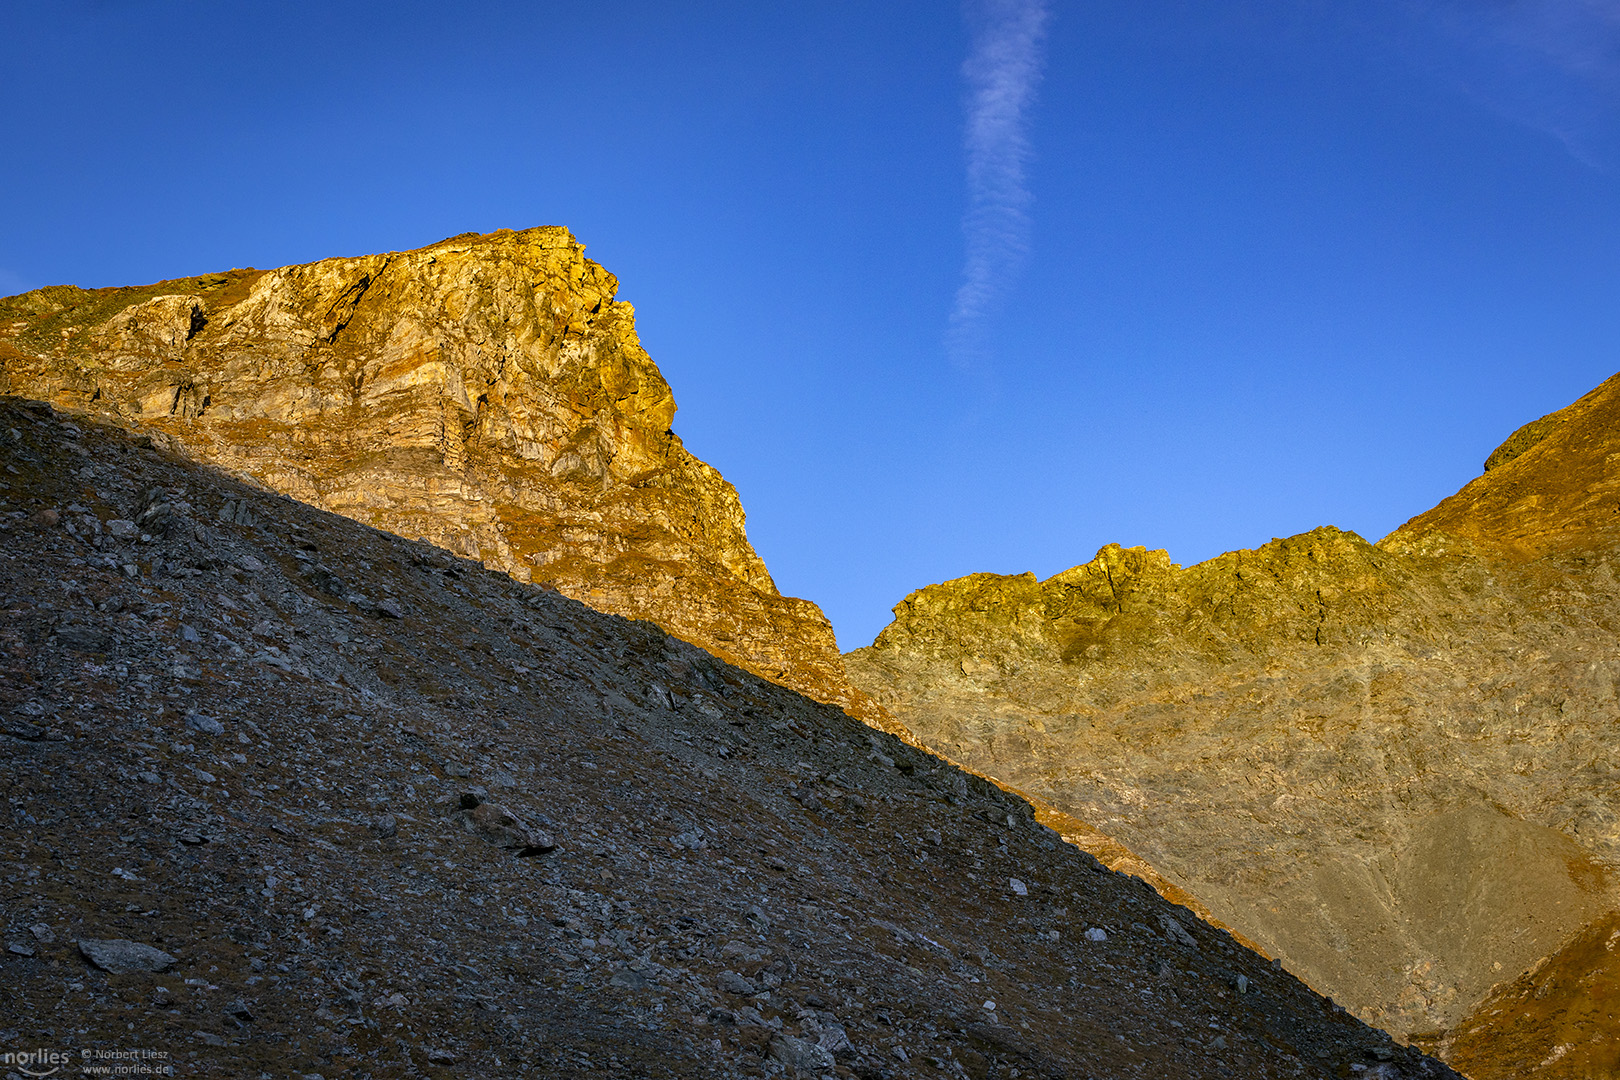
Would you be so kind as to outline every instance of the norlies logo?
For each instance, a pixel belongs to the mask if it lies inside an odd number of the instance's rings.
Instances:
[[[71,1056],[70,1052],[48,1049],[38,1049],[27,1051],[8,1051],[0,1054],[0,1065],[13,1066],[22,1074],[32,1077],[46,1077],[55,1074],[65,1065],[69,1063]]]

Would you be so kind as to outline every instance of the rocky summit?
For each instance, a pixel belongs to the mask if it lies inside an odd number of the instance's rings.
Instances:
[[[603,611],[648,620],[728,661],[881,725],[887,719],[848,684],[830,625],[814,603],[781,595],[747,540],[738,494],[716,471],[689,453],[670,429],[676,407],[670,388],[637,340],[632,305],[615,298],[618,284],[565,229],[552,227],[457,237],[419,250],[323,261],[269,271],[239,270],[133,288],[50,287],[0,301],[0,390],[77,410],[138,430],[199,460],[321,508],[453,551],[524,581],[540,582]]]
[[[1517,431],[1466,488],[1377,543],[1329,527],[1183,568],[1162,552],[1110,545],[1089,562],[1054,576],[975,574],[908,595],[874,645],[846,657],[852,677],[928,745],[1115,836],[1235,930],[1368,1021],[1450,1056],[1474,1078],[1620,1076],[1620,1026],[1614,994],[1620,806],[1620,376],[1569,407]]]
[[[0,399],[0,779],[6,823],[0,841],[0,1069],[37,1075],[50,1061],[140,1063],[191,1077],[853,1078],[1444,1078],[1457,1074],[1319,996],[1286,969],[1059,839],[1024,801],[903,742],[641,622],[610,615],[467,558],[281,497],[121,428],[18,399]]]

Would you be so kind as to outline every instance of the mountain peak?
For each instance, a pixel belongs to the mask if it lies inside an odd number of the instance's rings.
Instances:
[[[671,428],[676,406],[671,389],[638,340],[632,306],[616,298],[618,283],[565,228],[552,226],[456,236],[416,250],[323,260],[271,270],[237,270],[122,289],[45,288],[0,302],[0,389],[139,428],[207,462],[313,505],[474,558],[521,581],[542,583],[607,612],[644,619],[751,671],[882,724],[884,715],[848,684],[830,625],[814,603],[781,595],[746,536],[744,512],[734,487],[686,450]]]

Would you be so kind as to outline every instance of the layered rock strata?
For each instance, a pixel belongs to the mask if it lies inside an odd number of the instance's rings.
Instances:
[[[718,472],[689,453],[670,429],[676,406],[669,387],[637,340],[632,305],[615,298],[618,284],[562,227],[457,237],[419,250],[324,261],[268,271],[243,270],[123,289],[48,288],[0,301],[0,390],[85,412],[165,438],[186,454],[317,506],[398,534],[421,538],[520,579],[549,585],[600,610],[648,620],[719,656],[881,725],[885,718],[848,684],[830,625],[814,603],[781,595],[747,539],[738,495]]]
[[[1457,1026],[1497,983],[1510,981],[1618,908],[1612,872],[1620,858],[1620,551],[1620,380],[1611,380],[1573,406],[1516,434],[1477,481],[1376,544],[1330,527],[1183,568],[1161,551],[1107,546],[1093,561],[1048,578],[978,574],[913,592],[872,646],[846,656],[852,677],[926,743],[1115,835],[1229,924],[1362,1016],[1404,1037]],[[1478,1025],[1470,1028],[1470,1063],[1480,1062]],[[1604,1038],[1620,1038],[1611,1016]]]

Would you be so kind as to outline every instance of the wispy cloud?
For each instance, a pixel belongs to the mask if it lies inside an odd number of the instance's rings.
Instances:
[[[1029,196],[1025,174],[1030,152],[1026,118],[1041,76],[1043,42],[1049,15],[1045,0],[968,0],[964,11],[973,34],[972,52],[962,68],[968,91],[965,141],[969,206],[963,222],[967,251],[962,279],[949,320],[946,342],[952,361],[960,367],[968,367],[984,353],[987,320],[997,311],[1008,285],[1021,266],[1030,246]]]
[[[1620,170],[1620,1],[1604,0],[1418,0],[1409,8],[1439,32],[1448,47],[1441,56],[1467,91],[1512,120],[1555,137],[1577,160],[1604,171]]]

